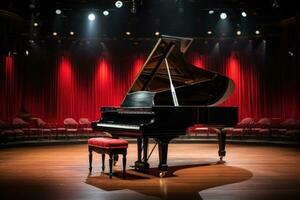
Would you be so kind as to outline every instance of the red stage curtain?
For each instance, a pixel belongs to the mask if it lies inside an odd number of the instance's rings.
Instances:
[[[67,117],[73,117],[77,119],[81,117],[87,117],[91,120],[99,120],[100,106],[119,106],[144,62],[147,54],[143,52],[128,52],[121,55],[108,50],[101,53],[76,51],[68,51],[53,53],[46,52],[26,57],[4,57],[1,64],[0,74],[0,104],[1,108],[0,119],[10,119],[18,115],[22,109],[37,117],[41,117],[47,120],[62,120]],[[222,105],[239,107],[239,118],[250,117],[257,119],[261,117],[277,117],[282,118],[299,117],[300,113],[299,101],[300,97],[299,89],[298,68],[294,67],[287,70],[284,66],[277,67],[276,72],[269,66],[265,66],[264,58],[254,53],[250,55],[241,51],[233,50],[227,55],[223,54],[215,55],[194,50],[187,55],[188,61],[197,66],[222,73],[233,79],[236,85],[235,93]]]
[[[1,61],[0,78],[0,119],[10,119],[15,116],[15,114],[20,112],[21,108],[21,101],[20,82],[18,72],[15,65],[14,58],[13,56],[4,56],[2,62]]]

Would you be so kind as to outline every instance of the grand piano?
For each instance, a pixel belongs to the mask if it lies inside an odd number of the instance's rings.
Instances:
[[[120,107],[101,107],[101,119],[92,123],[93,130],[108,132],[114,137],[132,137],[137,138],[137,160],[134,164],[135,169],[142,171],[149,169],[148,159],[152,152],[148,153],[148,144],[149,138],[153,138],[158,146],[159,156],[159,168],[161,178],[165,175],[168,169],[167,161],[168,151],[168,145],[171,140],[181,135],[185,135],[187,127],[197,124],[201,124],[219,129],[218,135],[219,145],[219,155],[221,160],[225,155],[226,134],[223,128],[236,125],[238,120],[237,107],[222,107],[217,105],[223,102],[231,95],[234,90],[234,82],[229,78],[223,75],[196,67],[186,62],[184,56],[193,40],[192,38],[186,38],[162,35],[158,40],[135,80],[132,84]]]

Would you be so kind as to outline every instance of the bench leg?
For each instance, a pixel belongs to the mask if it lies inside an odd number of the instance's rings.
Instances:
[[[109,154],[110,158],[109,159],[109,177],[112,178],[112,170],[113,158],[113,154]]]
[[[92,151],[89,147],[89,171],[91,174],[92,170]]]
[[[103,152],[102,157],[102,172],[104,172],[105,168],[105,154]]]
[[[126,154],[123,154],[123,177],[125,180],[126,176]]]

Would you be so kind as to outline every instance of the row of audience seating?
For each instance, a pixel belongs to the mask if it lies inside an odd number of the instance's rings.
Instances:
[[[77,137],[85,136],[89,137],[103,134],[94,132],[91,127],[91,122],[86,118],[81,118],[77,121],[72,118],[65,118],[62,123],[52,122],[46,122],[40,118],[32,118],[26,121],[20,118],[15,118],[11,121],[6,121],[0,120],[0,142],[5,142],[9,140],[24,139],[41,139],[45,138],[50,139],[54,139],[63,137],[67,138],[72,136]],[[262,138],[281,138],[300,139],[300,119],[289,118],[285,120],[281,120],[277,118],[262,118],[256,121],[252,118],[248,117],[243,119],[234,127],[225,128],[228,138],[237,138],[241,139],[246,138],[253,138],[257,139]],[[187,129],[187,134],[192,136],[205,135],[206,137],[215,136],[219,130],[199,124],[195,124],[195,125]]]
[[[248,117],[243,119],[238,123],[236,127],[225,128],[224,131],[226,131],[228,137],[235,138],[257,138],[255,139],[262,138],[283,138],[299,139],[300,133],[300,119],[289,118],[285,120],[282,120],[278,118],[262,118],[256,121],[252,118]],[[217,129],[206,127],[200,124],[197,124],[193,126],[188,128],[187,133],[190,135],[199,135],[199,134],[208,136],[211,134],[217,134]]]
[[[15,118],[10,121],[6,121],[0,120],[0,132],[1,142],[5,141],[19,138],[26,139],[40,138],[41,139],[45,138],[52,139],[61,137],[80,136],[95,136],[96,132],[93,131],[91,127],[91,123],[88,118],[81,118],[77,121],[72,118],[68,118],[64,119],[62,123],[52,122],[46,122],[40,118],[31,118],[25,121],[21,118]]]

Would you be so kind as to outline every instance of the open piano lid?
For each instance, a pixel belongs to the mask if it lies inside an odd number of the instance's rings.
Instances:
[[[169,64],[169,68],[173,84],[175,88],[179,104],[180,105],[208,105],[213,106],[223,102],[231,95],[234,89],[234,84],[232,80],[227,77],[217,73],[199,68],[186,62],[184,58],[184,53],[187,51],[193,40],[192,38],[178,37],[162,35],[154,47],[132,85],[127,95],[129,95],[141,91],[147,91],[156,95],[154,101],[156,105],[173,105],[170,89],[170,82],[166,66],[165,59],[166,57]],[[126,96],[122,103],[126,100]]]

